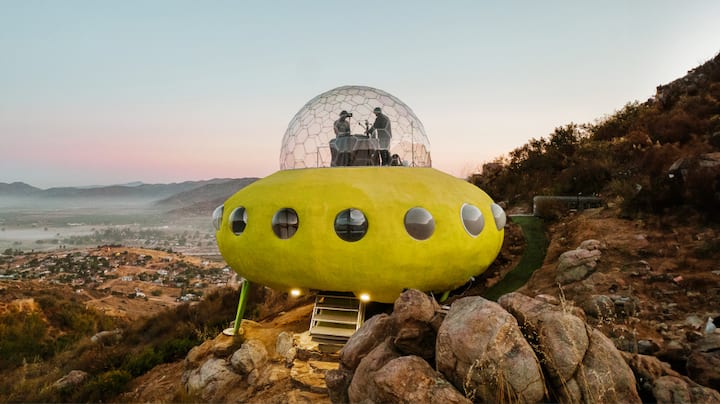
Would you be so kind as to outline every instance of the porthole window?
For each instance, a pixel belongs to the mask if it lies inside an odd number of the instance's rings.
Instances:
[[[506,214],[502,208],[494,202],[491,206],[492,213],[495,220],[497,230],[501,230],[505,227],[507,218],[506,219]]]
[[[482,231],[485,223],[483,215],[479,208],[473,205],[467,204],[463,204],[461,211],[461,215],[463,223],[465,229],[471,236],[475,236],[479,235]]]
[[[229,218],[231,229],[234,234],[238,235],[242,234],[245,230],[247,223],[248,217],[246,209],[243,207],[239,207],[234,209]]]
[[[213,212],[212,216],[212,220],[213,226],[216,231],[219,231],[221,226],[223,213],[224,211],[224,205],[221,205],[216,208]]]
[[[342,211],[335,217],[334,227],[336,234],[343,240],[350,242],[354,242],[362,239],[367,232],[368,228],[368,222],[363,212],[357,209],[351,208]]]
[[[283,208],[274,215],[272,219],[272,228],[275,234],[281,239],[287,239],[293,236],[298,231],[299,221],[297,213],[292,208]]]
[[[425,209],[418,206],[407,211],[405,215],[404,222],[406,230],[410,236],[418,240],[424,240],[429,238],[434,233],[435,225],[434,219],[430,213]]]

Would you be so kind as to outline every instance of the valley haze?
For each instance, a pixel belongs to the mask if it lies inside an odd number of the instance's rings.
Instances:
[[[106,186],[38,188],[22,182],[0,183],[0,252],[7,249],[41,251],[61,248],[95,246],[108,243],[167,248],[199,254],[217,254],[211,222],[212,211],[230,196],[258,178],[218,178],[209,180],[162,184],[136,183]]]

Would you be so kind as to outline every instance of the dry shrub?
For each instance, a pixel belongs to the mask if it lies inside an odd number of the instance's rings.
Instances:
[[[684,97],[681,99],[677,106],[690,116],[695,118],[697,120],[698,124],[701,123],[713,115],[720,113],[720,102],[710,95],[706,94],[704,95],[699,95]]]
[[[677,146],[669,144],[665,144],[663,145],[657,145],[648,149],[644,154],[641,163],[642,172],[651,178],[655,178],[667,176],[668,170],[673,163],[683,155],[682,151]]]
[[[701,127],[697,118],[689,114],[684,110],[679,108],[675,108],[667,113],[658,116],[654,122],[650,124],[650,133],[653,140],[662,143],[686,143],[691,139],[691,135],[697,133],[701,133]]]
[[[585,161],[581,164],[577,164],[562,171],[556,179],[555,194],[560,195],[576,195],[580,193],[587,196],[595,194],[600,192],[611,178],[611,172],[609,167],[605,165],[603,160],[599,159]]]
[[[699,212],[703,212],[708,219],[715,220],[720,219],[720,212],[717,208],[720,204],[720,165],[713,167],[699,167],[688,172],[685,181],[687,197],[686,200],[691,204],[696,207]]]

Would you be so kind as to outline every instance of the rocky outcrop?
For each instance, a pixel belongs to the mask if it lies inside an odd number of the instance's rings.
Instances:
[[[243,402],[257,397],[272,389],[278,390],[276,394],[271,394],[264,398],[273,400],[307,402],[310,397],[312,402],[327,400],[327,390],[325,386],[324,377],[327,370],[337,368],[337,363],[326,363],[318,361],[299,361],[290,353],[298,351],[292,333],[279,333],[273,346],[282,350],[273,352],[261,340],[250,338],[244,341],[241,336],[229,336],[222,334],[192,349],[186,357],[184,370],[181,381],[184,388],[191,396],[206,402],[226,401],[230,399]],[[251,326],[252,322],[244,320],[243,327]]]
[[[433,361],[435,354],[435,346],[436,330],[442,319],[437,313],[440,308],[437,302],[418,290],[409,290],[399,297],[394,303],[392,329],[394,337],[394,346],[405,355],[417,355],[428,361]]]
[[[84,383],[88,378],[88,373],[80,370],[72,370],[66,375],[56,381],[52,386],[55,390],[62,391],[69,390]]]
[[[449,379],[466,397],[484,402],[514,401],[529,402],[540,402],[545,396],[544,377],[538,360],[529,344],[524,338],[515,318],[496,303],[480,297],[468,297],[456,301],[452,306],[445,320],[440,327],[436,343],[437,369]]]
[[[411,355],[392,359],[375,374],[374,378],[375,394],[371,399],[379,403],[397,403],[401,402],[412,403],[428,403],[469,404],[471,401],[460,393],[424,360],[420,357]],[[412,375],[412,382],[408,382],[408,375]]]
[[[602,245],[598,240],[586,240],[577,249],[568,251],[560,255],[557,268],[556,281],[562,285],[583,280],[594,271],[602,254],[600,249]]]
[[[720,57],[716,56],[714,59],[710,60],[695,68],[688,71],[688,74],[667,84],[657,86],[653,102],[657,102],[662,109],[670,109],[683,95],[698,95],[698,89],[709,87],[713,80],[713,76],[717,76],[717,72],[720,67]]]
[[[521,325],[525,337],[530,341],[542,364],[549,381],[548,385],[551,397],[555,400],[563,402],[640,402],[635,386],[633,374],[612,342],[600,332],[588,326],[583,320],[558,306],[554,305],[516,293],[510,293],[500,298],[499,304],[515,317]]]
[[[390,316],[383,314],[379,314],[366,321],[360,329],[348,341],[340,352],[340,361],[341,365],[348,369],[355,369],[363,358],[378,345],[384,341],[391,333],[391,321]]]
[[[547,296],[536,299],[513,293],[502,297],[499,304],[480,297],[467,297],[455,301],[442,321],[438,318],[439,308],[426,294],[411,290],[403,293],[396,303],[394,312],[373,317],[352,337],[341,353],[341,367],[327,373],[325,379],[332,402],[465,402],[471,401],[490,402],[514,401],[525,402],[559,401],[564,402],[640,402],[634,374],[619,352],[608,338],[588,325],[578,316],[558,305],[550,303],[558,301]],[[434,363],[420,356],[431,338],[435,341]],[[410,353],[404,348],[406,340],[397,335],[413,335],[412,341],[425,341]]]
[[[114,344],[118,342],[122,339],[122,330],[118,329],[114,329],[116,330],[112,330],[102,331],[97,333],[91,337],[91,342],[104,345],[110,345]]]
[[[704,386],[712,388],[716,390],[720,390],[720,333],[716,330],[697,342],[688,357],[686,366],[689,376],[695,381]]]
[[[268,356],[267,350],[262,343],[256,340],[247,340],[230,358],[230,362],[233,368],[241,375],[249,375],[250,373],[259,369],[267,362]]]
[[[720,392],[703,386],[673,370],[670,365],[654,357],[650,356],[621,352],[623,357],[634,373],[641,396],[645,402],[682,403],[701,403],[720,402]]]

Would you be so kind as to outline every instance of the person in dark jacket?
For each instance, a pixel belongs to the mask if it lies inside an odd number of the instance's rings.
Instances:
[[[390,161],[391,161],[389,149],[392,136],[391,131],[391,123],[388,117],[382,113],[381,107],[375,107],[373,113],[377,116],[373,124],[368,131],[369,133],[376,132],[378,140],[382,162],[382,165],[390,165]]]

